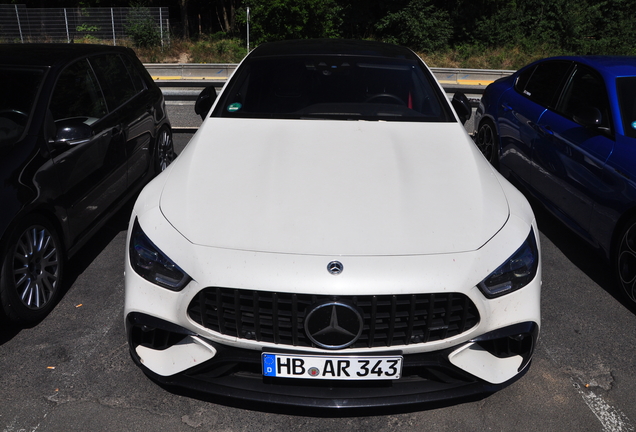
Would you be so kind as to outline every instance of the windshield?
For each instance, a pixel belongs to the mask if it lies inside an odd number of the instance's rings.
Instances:
[[[39,70],[20,68],[0,68],[0,81],[7,84],[0,93],[0,145],[12,144],[18,141],[21,137],[25,129],[29,117],[44,74],[44,70]]]
[[[443,94],[429,72],[419,62],[396,59],[382,59],[367,57],[323,56],[290,56],[249,60],[241,66],[229,84],[228,88],[217,105],[213,116],[225,117],[278,118],[315,118],[357,120],[410,121],[444,122],[455,121]]]
[[[625,134],[627,136],[634,138],[636,138],[636,77],[622,77],[617,79],[617,90],[621,113],[621,117]]]

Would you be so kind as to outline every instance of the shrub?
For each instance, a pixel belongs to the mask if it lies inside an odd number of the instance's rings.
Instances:
[[[446,48],[453,32],[449,14],[445,11],[437,8],[428,0],[411,0],[406,7],[396,12],[389,14],[376,25],[376,29],[382,39],[387,42],[406,46],[418,51],[431,52]]]
[[[251,8],[251,17],[250,26],[251,36],[254,46],[264,42],[294,39],[317,38],[332,38],[341,36],[340,28],[343,21],[341,14],[343,9],[336,0],[246,0],[245,4]],[[246,24],[246,16],[243,10],[237,14],[237,21],[242,25]]]
[[[126,23],[124,27],[125,33],[131,37],[135,46],[140,47],[151,47],[161,45],[161,35],[157,24],[152,17],[148,8],[139,6],[134,6],[126,18]]]
[[[190,51],[190,58],[193,63],[239,63],[247,53],[244,43],[239,39],[217,39],[213,34],[213,37],[207,38],[202,38],[191,46]]]

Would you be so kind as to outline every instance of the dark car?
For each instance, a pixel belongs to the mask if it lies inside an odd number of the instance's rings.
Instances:
[[[636,57],[609,57],[592,56],[549,58],[530,64],[512,75],[487,86],[476,115],[476,141],[482,152],[505,176],[513,179],[536,197],[571,229],[601,251],[611,263],[618,283],[632,304],[636,304]]]
[[[0,258],[2,262],[0,292],[2,310],[10,321],[33,322],[45,316],[56,303],[62,288],[64,263],[128,200],[171,161],[174,155],[171,130],[162,94],[132,50],[128,48],[77,44],[0,44],[0,82],[4,83],[0,96],[0,201],[2,205],[0,216]]]

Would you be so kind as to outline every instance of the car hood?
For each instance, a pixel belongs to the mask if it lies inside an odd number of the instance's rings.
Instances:
[[[488,241],[505,223],[509,214],[507,202],[497,177],[458,123],[426,123],[302,120],[221,119],[209,118],[174,163],[161,196],[160,207],[164,216],[189,241],[198,245],[252,251],[336,256],[351,255],[405,255],[450,253],[476,250]]]

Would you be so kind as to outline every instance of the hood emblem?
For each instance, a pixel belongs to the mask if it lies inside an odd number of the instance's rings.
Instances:
[[[363,325],[363,320],[362,316],[355,307],[338,301],[332,301],[316,306],[310,310],[306,317],[304,325],[306,333],[310,340],[319,347],[327,349],[341,349],[349,346],[356,342],[362,333]]]
[[[331,275],[339,275],[343,270],[343,265],[341,262],[337,261],[332,261],[327,265],[327,269]]]

